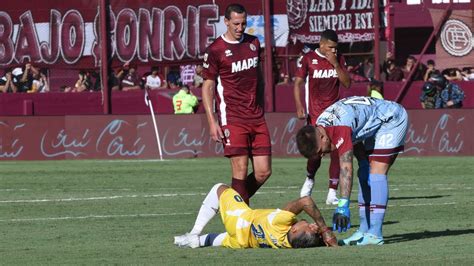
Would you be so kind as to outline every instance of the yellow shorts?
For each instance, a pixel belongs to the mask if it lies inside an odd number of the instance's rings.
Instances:
[[[229,248],[245,248],[249,247],[250,229],[250,223],[245,218],[246,215],[241,215],[252,210],[243,200],[237,192],[231,188],[227,188],[220,196],[219,203],[221,218],[224,224],[227,234],[223,241],[222,245]]]

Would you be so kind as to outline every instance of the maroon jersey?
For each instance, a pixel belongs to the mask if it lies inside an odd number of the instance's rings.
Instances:
[[[296,77],[306,79],[305,88],[305,94],[306,108],[311,120],[311,124],[314,124],[317,118],[325,109],[338,100],[339,96],[339,81],[337,73],[332,64],[327,60],[325,56],[316,49],[308,52],[300,58],[297,66]],[[338,58],[340,66],[344,69],[346,64],[343,56],[339,54]]]
[[[206,80],[214,80],[216,83],[215,93],[216,97],[216,109],[219,116],[220,124],[223,126],[229,123],[253,123],[264,121],[264,112],[257,100],[258,68],[260,49],[260,44],[257,38],[251,35],[245,34],[240,41],[230,41],[225,39],[223,35],[219,37],[208,47],[204,56],[203,69],[203,78]]]

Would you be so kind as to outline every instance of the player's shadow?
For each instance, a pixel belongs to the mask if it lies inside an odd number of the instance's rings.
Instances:
[[[396,234],[386,237],[384,237],[385,244],[390,244],[403,242],[417,240],[432,238],[438,237],[453,236],[463,235],[468,234],[472,234],[474,233],[474,229],[454,230],[446,229],[448,230],[442,231],[426,231],[413,233],[401,234]]]
[[[449,197],[451,195],[435,195],[433,196],[425,196],[407,197],[390,197],[389,200],[403,200],[420,199],[436,199],[445,197]]]

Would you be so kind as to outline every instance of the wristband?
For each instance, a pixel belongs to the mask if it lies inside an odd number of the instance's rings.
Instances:
[[[338,202],[338,206],[339,208],[348,207],[349,204],[349,200],[345,198],[340,198]]]
[[[329,227],[325,227],[325,228],[321,230],[321,234],[323,234],[332,230],[329,229]]]

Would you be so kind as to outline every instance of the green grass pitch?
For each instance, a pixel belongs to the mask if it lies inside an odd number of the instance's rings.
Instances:
[[[390,198],[384,228],[385,246],[365,247],[318,248],[302,250],[279,250],[263,249],[233,250],[222,248],[180,249],[173,245],[173,236],[185,233],[192,227],[194,219],[203,198],[212,185],[218,182],[230,183],[230,164],[226,158],[174,160],[164,161],[60,161],[38,162],[0,162],[0,265],[62,264],[97,264],[212,265],[272,264],[276,265],[327,264],[361,265],[372,264],[411,264],[415,265],[440,264],[473,265],[474,259],[474,192],[474,157],[440,157],[430,158],[400,157],[389,174]],[[251,200],[252,208],[276,208],[297,197],[304,177],[306,163],[303,158],[274,158],[273,163],[273,174],[269,180]],[[313,197],[321,209],[327,222],[331,220],[333,208],[324,204],[327,188],[327,159],[318,173]],[[345,237],[356,230],[359,223],[357,205],[357,182],[355,177],[351,207],[353,228],[345,234],[337,234],[338,239]],[[223,228],[218,215],[208,226],[204,232],[222,232]]]

